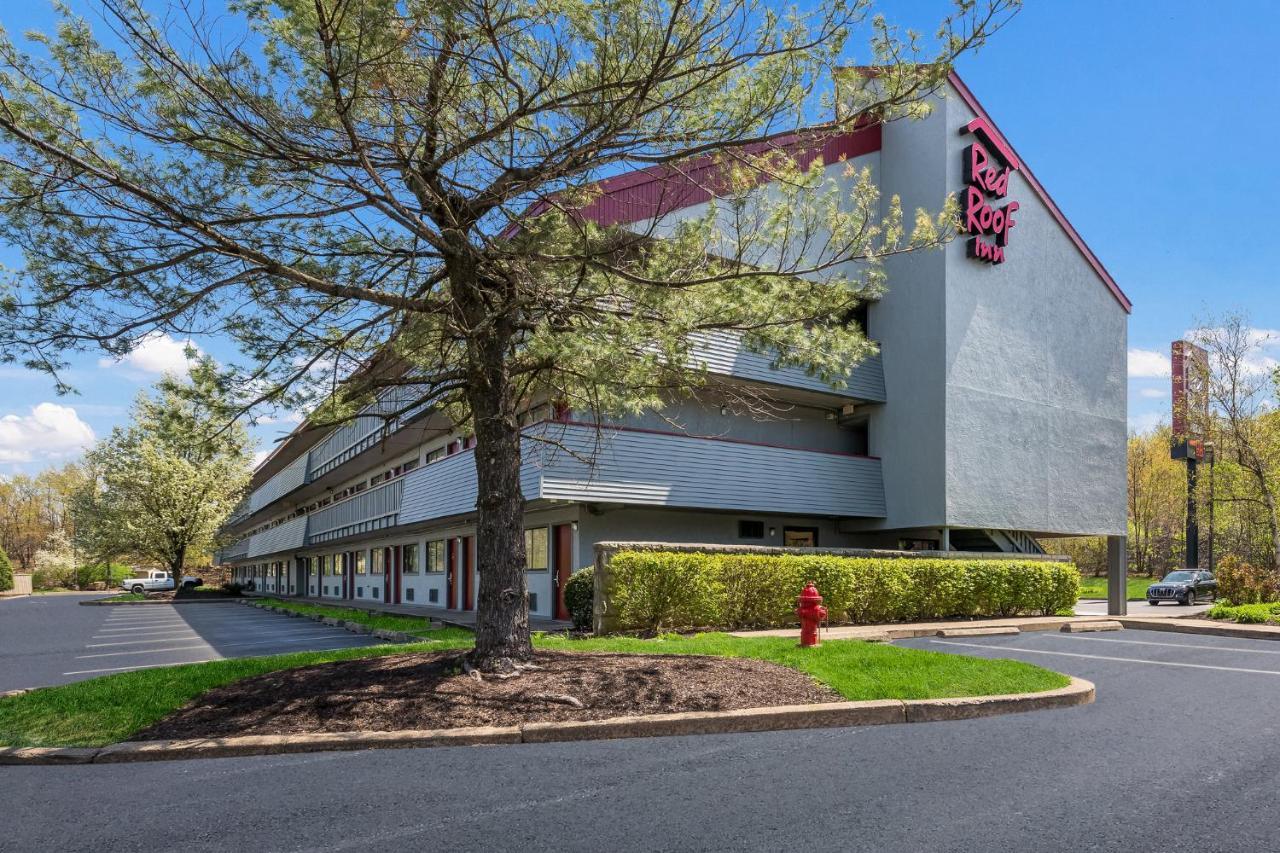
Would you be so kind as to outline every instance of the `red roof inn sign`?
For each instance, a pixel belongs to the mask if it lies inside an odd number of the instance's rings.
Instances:
[[[980,117],[969,122],[960,132],[973,134],[977,139],[964,150],[964,180],[968,186],[962,206],[962,230],[972,235],[968,242],[967,255],[995,265],[1004,261],[1010,233],[1016,222],[1013,215],[1020,207],[1018,201],[1010,201],[1002,206],[995,205],[1007,195],[1010,175],[1020,169],[1020,163],[1011,148],[986,120]]]

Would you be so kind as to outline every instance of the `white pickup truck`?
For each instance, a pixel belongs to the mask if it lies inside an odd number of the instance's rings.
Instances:
[[[174,582],[169,572],[157,570],[152,570],[144,577],[127,578],[122,582],[121,587],[129,592],[138,593],[173,590]],[[184,576],[182,581],[183,587],[194,587],[202,585],[202,579],[194,576]]]

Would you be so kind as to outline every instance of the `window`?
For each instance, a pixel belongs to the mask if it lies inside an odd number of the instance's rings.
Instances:
[[[446,455],[447,451],[446,447],[440,447],[428,452],[425,458],[425,464],[430,464],[442,458]]]
[[[417,564],[418,551],[416,543],[404,545],[402,551],[402,570],[404,574],[418,574],[418,562]]]
[[[372,552],[372,556],[370,574],[380,575],[384,573],[386,552],[384,548],[375,548]]]
[[[401,467],[403,472],[407,473],[417,468],[419,464],[419,460],[415,457],[404,462]]]
[[[367,573],[366,553],[363,550],[355,553],[355,573],[359,575],[363,575]]]
[[[532,571],[546,570],[549,565],[549,529],[545,527],[525,529],[525,545],[527,570]]]
[[[332,561],[333,569],[333,575],[337,576],[341,576],[344,574],[343,555],[341,554],[335,554]]]
[[[783,527],[783,546],[788,547],[818,547],[818,529],[810,527]]]
[[[739,520],[738,525],[738,538],[743,539],[764,539],[764,522],[755,520]]]
[[[444,540],[435,540],[427,543],[426,548],[426,566],[425,570],[428,572],[443,572],[446,568],[446,549]]]

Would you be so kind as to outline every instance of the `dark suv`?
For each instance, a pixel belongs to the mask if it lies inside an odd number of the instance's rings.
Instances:
[[[1200,599],[1206,598],[1210,601],[1216,600],[1217,583],[1211,572],[1199,570],[1181,570],[1169,573],[1160,582],[1150,585],[1146,593],[1147,602],[1151,605],[1157,605],[1163,601],[1175,601],[1183,605],[1193,605]]]

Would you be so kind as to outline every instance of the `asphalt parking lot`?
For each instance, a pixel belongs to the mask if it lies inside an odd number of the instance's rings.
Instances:
[[[233,602],[151,605],[80,606],[79,601],[102,597],[101,593],[78,595],[44,595],[0,601],[0,691],[52,685],[130,670],[227,658],[374,645],[379,641],[309,620],[299,619],[240,606]]]
[[[881,853],[1008,851],[1243,851],[1276,849],[1280,817],[1273,804],[1280,781],[1280,642],[1131,631],[1084,635],[1045,633],[966,639],[923,638],[902,643],[935,651],[1025,660],[1095,681],[1099,695],[1093,705],[957,722],[713,736],[439,749],[407,749],[113,765],[0,768],[0,790],[21,791],[24,807],[8,814],[0,850],[305,850],[610,851],[874,851]],[[74,830],[64,819],[68,802],[77,804]],[[137,809],[151,802],[183,807]]]

